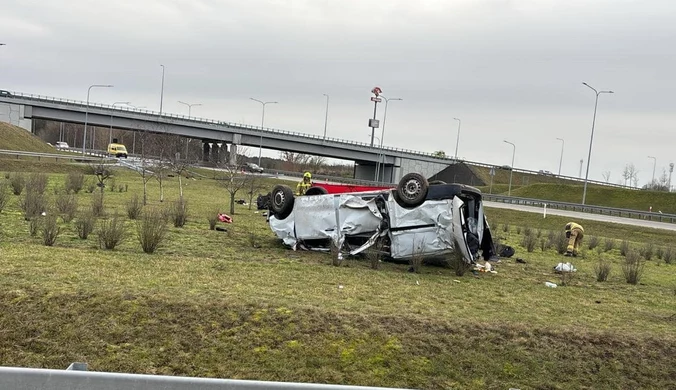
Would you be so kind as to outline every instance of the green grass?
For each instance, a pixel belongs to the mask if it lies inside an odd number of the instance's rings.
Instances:
[[[648,211],[651,206],[654,213],[659,210],[665,213],[676,213],[676,193],[640,190],[634,190],[596,186],[588,186],[586,204],[593,205]],[[582,198],[583,185],[534,184],[511,191],[513,196],[576,203],[580,203]]]
[[[0,123],[0,149],[32,152],[51,153],[55,153],[56,150],[43,141],[38,137],[32,134],[28,131],[22,128],[5,123]]]
[[[367,260],[351,259],[334,268],[327,254],[284,249],[270,231],[262,214],[239,205],[227,232],[209,231],[205,213],[213,208],[229,209],[227,192],[211,180],[187,180],[185,195],[189,202],[190,218],[185,228],[170,228],[167,240],[154,255],[143,254],[134,235],[134,221],[127,221],[130,235],[114,252],[98,249],[95,234],[85,241],[78,239],[72,223],[62,225],[63,233],[52,249],[41,245],[39,238],[30,237],[14,196],[0,219],[0,365],[63,368],[74,361],[88,362],[90,370],[174,375],[445,389],[449,388],[488,389],[670,388],[676,377],[676,338],[674,266],[655,260],[647,262],[645,278],[635,287],[622,281],[618,248],[606,253],[586,250],[574,262],[579,271],[568,287],[545,288],[544,281],[559,282],[551,268],[564,258],[550,251],[525,252],[514,229],[517,225],[562,230],[562,220],[494,209],[486,211],[496,236],[517,249],[516,257],[527,259],[524,265],[509,259],[497,265],[498,274],[456,276],[448,268],[425,266],[420,274],[407,273],[407,265],[384,263],[380,270],[371,270]],[[632,229],[583,222],[587,234],[620,238],[629,234],[634,246],[645,240],[665,245],[674,234],[640,228],[635,236]],[[105,192],[107,213],[123,212],[126,200],[143,189],[137,174],[119,170],[115,183],[128,185],[128,192]],[[592,269],[600,257],[614,266],[608,282],[595,283]],[[149,207],[161,207],[157,181],[149,182]],[[165,204],[178,198],[177,180],[166,180]],[[63,183],[63,175],[52,174],[48,194]],[[88,205],[91,194],[78,194],[81,209]],[[253,248],[249,239],[254,235],[261,248]],[[506,233],[500,228],[505,222],[513,227]]]

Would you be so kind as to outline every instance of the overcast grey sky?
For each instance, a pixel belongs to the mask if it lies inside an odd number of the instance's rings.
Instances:
[[[259,125],[261,106],[248,98],[280,101],[266,109],[266,126],[322,135],[326,94],[330,95],[328,135],[367,142],[371,131],[366,125],[373,112],[370,90],[379,85],[385,96],[405,99],[389,103],[384,144],[430,152],[441,149],[451,156],[454,152],[458,117],[462,120],[459,156],[470,160],[510,165],[512,149],[503,139],[517,144],[515,167],[558,171],[561,144],[557,137],[566,139],[562,174],[577,176],[582,158],[586,165],[595,94],[581,83],[585,81],[598,89],[613,89],[614,95],[600,95],[590,177],[601,181],[603,171],[611,171],[611,181],[617,182],[626,163],[637,165],[641,185],[649,181],[654,163],[647,156],[656,156],[658,174],[674,159],[676,66],[676,0],[392,0],[384,1],[342,0],[3,0],[0,19],[0,67],[0,89],[85,100],[88,86],[95,83],[114,84],[116,88],[93,90],[91,100],[103,103],[126,101],[158,111],[162,64],[166,65],[164,112],[188,113],[178,101],[204,104],[192,109],[195,116]]]

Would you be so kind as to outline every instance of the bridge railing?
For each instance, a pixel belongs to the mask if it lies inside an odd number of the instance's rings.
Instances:
[[[370,143],[335,138],[291,131],[216,120],[168,113],[161,113],[149,110],[123,106],[114,106],[105,104],[90,102],[88,106],[106,109],[111,111],[139,113],[165,119],[176,119],[216,126],[227,126],[233,128],[240,128],[277,134],[283,134],[321,141],[371,148]],[[460,162],[483,167],[500,169],[500,166],[473,161],[436,156],[432,153],[427,153],[409,149],[386,146],[373,148],[383,154],[388,151],[408,154],[414,156],[422,156],[436,160],[442,164],[450,164]],[[72,105],[80,107],[86,107],[86,102],[69,99],[64,99],[32,94],[27,94],[19,92],[11,92],[12,96],[33,100]],[[588,180],[588,183],[619,188],[635,189],[628,186],[592,180]],[[558,175],[551,176],[564,180],[583,183],[584,179],[577,177]],[[536,175],[541,172],[511,167],[515,173]]]
[[[553,201],[538,199],[514,197],[488,194],[481,195],[485,201],[490,201],[503,203],[541,207],[545,206],[550,209],[565,210],[604,215],[624,217],[663,222],[676,223],[676,214],[672,214],[657,212],[648,212],[637,210],[591,205],[585,205],[567,202]]]

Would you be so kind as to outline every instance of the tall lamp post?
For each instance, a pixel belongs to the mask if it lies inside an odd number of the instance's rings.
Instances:
[[[177,102],[179,103],[187,106],[189,111],[189,115],[187,116],[191,117],[191,108],[194,106],[202,106],[202,104],[198,103],[191,104],[180,101]]]
[[[647,157],[654,160],[654,162],[652,176],[651,186],[654,186],[655,184],[655,177],[656,161],[656,157],[650,156]]]
[[[455,159],[457,162],[458,154],[459,139],[460,133],[461,121],[459,118],[455,118],[453,119],[458,121],[458,126],[456,144],[455,155]]]
[[[514,166],[515,151],[516,149],[515,144],[506,140],[502,141],[513,146],[513,150],[512,163],[510,167],[510,176],[508,192],[508,196],[511,196],[512,177]]]
[[[162,72],[161,91],[160,110],[160,116],[162,115],[163,105],[163,92],[164,86],[165,70],[165,66],[161,64],[160,65],[162,68]]]
[[[113,143],[112,142],[112,138],[113,122],[113,114],[111,113],[110,121],[109,138],[109,144]],[[128,105],[131,103],[129,102],[116,102],[112,104],[112,107],[114,107],[119,104],[120,105]]]
[[[380,148],[380,152],[378,156],[378,160],[376,164],[375,180],[379,182],[381,160],[382,158],[383,172],[383,178],[384,176],[384,154],[382,148],[383,148],[384,132],[386,123],[387,113],[387,109],[389,101],[402,101],[402,98],[387,98],[381,95],[379,96],[386,101],[383,118],[383,125],[381,129],[381,136],[379,139]]]
[[[609,93],[611,94],[615,92],[611,91],[598,91],[585,82],[581,83],[592,90],[593,90],[596,95],[594,112],[592,125],[590,142],[588,155],[586,172],[584,184],[582,203],[584,206],[586,199],[586,195],[588,180],[588,175],[590,166],[590,162],[592,149],[595,121],[597,111],[598,99],[600,94],[605,93]]]
[[[258,165],[261,166],[262,145],[263,135],[264,122],[265,114],[265,106],[268,104],[278,104],[278,102],[274,101],[263,102],[263,101],[257,99],[251,98],[249,99],[259,103],[262,104],[262,111],[261,128],[260,141],[259,146],[259,150]]]
[[[133,139],[132,150],[132,154],[135,154],[135,145],[136,131],[133,131]],[[129,106],[133,108],[138,110],[140,109],[147,108],[144,106],[135,106],[131,104],[126,104]]]
[[[560,138],[556,138],[556,139],[561,141],[562,143],[560,157],[560,161],[558,173],[559,177],[561,174],[562,160],[563,156],[565,143],[564,139]]]
[[[83,156],[86,152],[86,142],[87,134],[88,116],[88,112],[90,93],[92,88],[111,88],[114,86],[112,85],[93,84],[95,85],[92,85],[88,88],[87,99],[85,114],[85,119],[83,137],[83,143],[82,150]]]
[[[328,94],[324,94],[322,95],[326,97],[326,104],[325,117],[324,134],[323,138],[324,140],[326,139],[327,129],[328,119],[329,101],[329,96]]]

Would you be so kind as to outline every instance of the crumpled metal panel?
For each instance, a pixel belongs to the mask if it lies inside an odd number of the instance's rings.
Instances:
[[[452,227],[452,200],[430,200],[417,207],[408,209],[400,207],[391,196],[387,203],[390,216],[391,257],[400,259],[412,257],[416,253],[424,253],[426,256],[445,253],[453,250]],[[403,230],[396,230],[409,227],[415,229]]]
[[[269,223],[272,230],[277,236],[277,237],[281,239],[285,245],[292,247],[296,249],[297,240],[296,240],[294,232],[294,212],[292,211],[290,215],[286,219],[282,220],[277,219],[274,215],[269,217]]]

